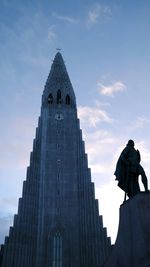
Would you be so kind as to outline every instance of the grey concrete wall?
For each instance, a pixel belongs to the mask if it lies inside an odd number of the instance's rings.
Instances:
[[[115,245],[109,258],[107,262],[102,267],[149,267],[150,265],[150,192],[142,192],[138,194],[133,198],[128,200],[120,207],[120,219],[118,233]]]

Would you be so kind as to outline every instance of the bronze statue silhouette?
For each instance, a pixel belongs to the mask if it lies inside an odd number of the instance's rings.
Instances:
[[[116,166],[116,170],[114,174],[116,176],[116,180],[118,180],[118,185],[124,192],[125,190],[125,201],[126,199],[126,194],[130,198],[134,196],[138,193],[140,192],[140,188],[138,180],[139,175],[141,175],[143,186],[144,184],[145,191],[148,191],[148,185],[147,178],[145,172],[143,168],[140,164],[141,159],[140,152],[134,148],[134,142],[133,140],[129,140],[126,146],[121,153]]]

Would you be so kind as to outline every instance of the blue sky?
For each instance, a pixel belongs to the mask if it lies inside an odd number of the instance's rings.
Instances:
[[[78,112],[89,158],[89,163],[96,189],[96,197],[99,198],[100,213],[104,215],[104,224],[108,228],[108,232],[114,242],[116,236],[118,220],[118,209],[123,200],[124,194],[117,188],[113,174],[117,157],[130,138],[135,140],[137,148],[141,151],[142,163],[149,177],[150,151],[150,130],[149,93],[150,77],[149,73],[150,65],[150,18],[149,14],[150,6],[150,1],[146,0],[127,1],[119,0],[109,1],[75,0],[54,1],[42,0],[23,1],[17,0],[0,0],[0,88],[1,92],[0,103],[1,127],[0,150],[0,241],[1,243],[8,231],[9,226],[12,222],[13,214],[17,212],[17,203],[22,191],[22,183],[26,176],[26,168],[29,163],[29,157],[40,111],[41,97],[46,80],[57,48],[60,48],[68,70],[77,98]]]

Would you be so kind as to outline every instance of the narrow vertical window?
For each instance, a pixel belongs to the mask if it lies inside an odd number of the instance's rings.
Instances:
[[[66,105],[70,105],[70,97],[67,93],[66,100]]]
[[[53,103],[53,98],[52,94],[49,94],[48,99],[48,103],[51,104]]]
[[[61,104],[62,100],[61,102],[61,91],[59,89],[57,92],[57,104]]]
[[[60,233],[61,232],[56,232],[54,236],[53,243],[53,267],[62,267],[62,237]]]

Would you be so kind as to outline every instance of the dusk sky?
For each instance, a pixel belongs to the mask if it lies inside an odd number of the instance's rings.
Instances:
[[[51,0],[0,0],[0,88],[1,92],[0,103],[0,131],[1,135],[0,142],[0,243],[4,242],[4,236],[8,233],[9,227],[13,221],[13,216],[17,211],[18,199],[22,193],[22,184],[26,177],[26,169],[29,164],[30,154],[40,111],[42,92],[56,52],[56,48],[60,48],[77,98],[78,114],[83,132],[83,136],[92,174],[92,179],[95,183],[96,196],[99,200],[100,213],[104,218],[104,224],[107,228],[108,234],[114,243],[117,232],[119,208],[124,198],[124,193],[117,186],[114,174],[117,158],[129,139],[134,139],[136,148],[140,150],[142,159],[141,163],[150,178],[150,110],[149,106],[150,92],[150,0],[144,0],[113,0],[108,1],[76,0]]]

